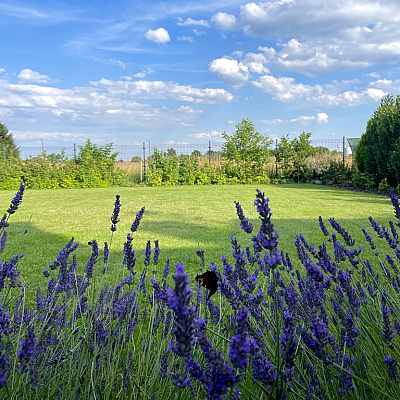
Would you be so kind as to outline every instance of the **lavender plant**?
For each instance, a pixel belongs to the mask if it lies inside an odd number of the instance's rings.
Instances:
[[[153,258],[150,239],[145,249],[143,266],[136,262],[133,233],[137,234],[145,207],[138,212],[124,243],[119,266],[109,260],[112,239],[103,245],[103,268],[97,266],[100,257],[97,239],[90,242],[92,252],[85,266],[78,265],[76,254],[79,244],[73,237],[43,271],[46,289],[36,288],[34,307],[26,303],[27,289],[17,265],[23,254],[0,262],[0,398],[9,399],[98,399],[102,398],[159,399],[177,398],[238,399],[262,398],[271,399],[394,399],[400,397],[398,362],[400,358],[400,291],[399,201],[393,191],[389,193],[397,221],[391,221],[387,229],[371,218],[360,236],[365,238],[365,250],[334,217],[330,219],[331,234],[320,216],[318,223],[326,239],[320,244],[312,244],[299,232],[293,240],[297,259],[292,259],[279,248],[279,236],[274,227],[269,201],[261,191],[257,191],[254,204],[259,215],[260,225],[257,232],[237,201],[235,205],[241,228],[251,235],[247,244],[231,236],[231,254],[211,263],[209,267],[217,274],[219,290],[212,300],[205,300],[190,272],[179,259],[173,267],[166,258],[163,274],[156,273],[162,257],[158,240],[154,241]],[[0,257],[7,245],[10,218],[20,207],[25,188],[23,183],[0,222]],[[111,235],[115,235],[121,208],[120,196],[116,196],[111,222]],[[126,272],[114,282],[107,277],[108,270],[115,267]],[[198,250],[202,273],[205,266],[204,251]]]

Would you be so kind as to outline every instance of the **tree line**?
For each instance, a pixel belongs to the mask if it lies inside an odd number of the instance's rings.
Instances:
[[[145,184],[156,185],[245,183],[271,183],[316,181],[320,183],[333,184],[371,190],[386,190],[390,185],[400,192],[400,96],[394,97],[389,95],[381,99],[381,104],[367,123],[366,130],[362,136],[355,154],[355,163],[344,163],[337,153],[323,147],[312,147],[311,142],[311,132],[303,132],[297,137],[290,139],[289,135],[285,135],[273,146],[273,142],[268,136],[257,131],[253,123],[247,117],[235,125],[235,131],[231,134],[222,132],[223,143],[221,149],[222,162],[217,164],[212,161],[200,163],[201,153],[195,150],[191,155],[178,155],[175,149],[171,148],[165,152],[154,149],[153,154],[146,159]],[[38,188],[47,187],[98,187],[113,185],[128,185],[137,183],[125,169],[115,167],[117,153],[111,153],[112,145],[98,146],[88,140],[84,146],[79,146],[80,150],[78,156],[70,160],[63,154],[54,157],[45,153],[32,159],[22,161],[19,157],[19,150],[12,135],[4,124],[0,124],[0,152],[4,153],[0,160],[0,188],[17,188],[21,179],[30,187]]]

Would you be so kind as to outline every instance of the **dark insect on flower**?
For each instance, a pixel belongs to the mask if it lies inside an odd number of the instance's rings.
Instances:
[[[205,273],[201,275],[197,275],[195,279],[200,285],[208,289],[209,293],[207,299],[208,301],[212,295],[216,293],[218,286],[218,278],[216,272],[210,270],[205,272]]]

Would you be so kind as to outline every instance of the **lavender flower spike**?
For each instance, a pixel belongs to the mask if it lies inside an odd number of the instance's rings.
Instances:
[[[120,220],[119,218],[118,218],[121,206],[120,200],[120,196],[118,195],[116,195],[116,200],[114,204],[114,208],[113,213],[110,219],[111,219],[111,228],[110,228],[112,232],[115,232],[117,228],[116,225]]]
[[[174,317],[175,321],[174,326],[173,333],[175,337],[175,346],[170,344],[171,349],[179,356],[185,357],[190,354],[193,347],[195,330],[194,319],[196,311],[195,305],[190,306],[190,301],[193,294],[190,288],[188,275],[185,271],[183,262],[176,265],[176,274],[172,275],[175,282],[175,286],[173,290],[170,288],[167,289],[168,296],[167,303],[168,307],[174,312]]]
[[[391,202],[394,208],[394,212],[395,216],[399,221],[395,224],[398,226],[400,226],[400,209],[399,200],[393,189],[394,188],[389,188],[389,194]]]
[[[132,233],[137,231],[139,227],[139,225],[145,211],[145,207],[143,206],[139,212],[136,215],[135,221],[132,224],[130,229]]]
[[[249,233],[251,233],[253,229],[253,226],[251,222],[248,221],[250,220],[246,218],[243,212],[243,210],[239,202],[235,201],[234,201],[236,208],[236,210],[238,217],[240,221],[240,225],[244,232]]]
[[[25,186],[22,181],[20,184],[20,187],[18,191],[12,200],[9,208],[7,211],[10,215],[15,213],[19,206],[22,202],[22,198],[25,190]]]
[[[33,356],[36,344],[36,340],[33,326],[31,324],[28,328],[28,332],[21,343],[20,341],[21,349],[16,352],[18,356],[20,361],[19,370],[23,372],[27,370],[27,365]]]

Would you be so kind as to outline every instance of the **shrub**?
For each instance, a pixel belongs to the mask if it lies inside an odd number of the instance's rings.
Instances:
[[[396,398],[400,397],[398,362],[400,358],[399,334],[400,300],[399,242],[400,212],[399,200],[392,190],[389,194],[397,218],[386,229],[369,216],[371,229],[363,229],[366,247],[371,249],[373,259],[366,258],[367,253],[334,218],[329,219],[330,232],[320,216],[318,223],[327,240],[314,246],[300,233],[294,240],[298,256],[298,268],[290,257],[279,250],[279,237],[272,222],[269,200],[258,190],[254,204],[259,215],[260,227],[256,233],[253,224],[245,216],[240,204],[235,202],[240,225],[249,236],[249,243],[240,244],[236,237],[231,237],[232,257],[221,256],[220,267],[211,262],[210,269],[218,277],[218,294],[208,301],[198,282],[196,286],[191,281],[183,263],[176,263],[176,272],[170,278],[170,259],[160,268],[160,250],[158,241],[147,243],[142,266],[137,265],[133,241],[145,211],[144,207],[138,212],[124,243],[121,271],[125,276],[112,284],[107,277],[112,239],[117,230],[121,207],[120,198],[117,194],[111,218],[111,238],[101,254],[96,239],[90,242],[92,253],[83,271],[74,258],[78,243],[72,238],[43,272],[48,280],[46,293],[37,288],[35,307],[30,307],[25,300],[27,290],[33,288],[21,281],[18,269],[20,254],[1,262],[0,289],[3,293],[0,304],[0,398],[57,398],[61,399],[118,398],[218,398],[255,399],[262,398],[323,399]],[[7,243],[7,230],[11,216],[19,209],[26,187],[22,185],[0,221],[0,256]],[[200,269],[204,269],[204,252],[198,250]]]

